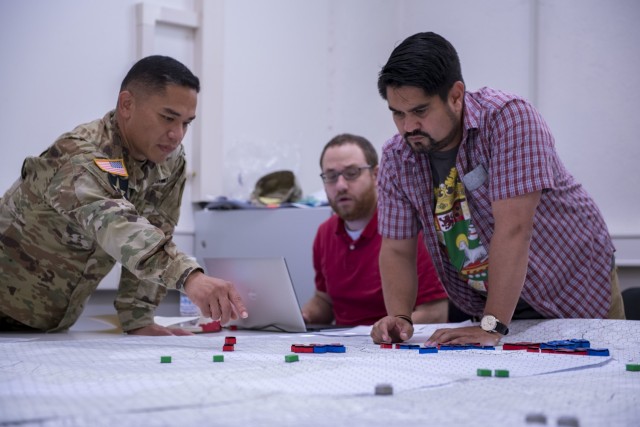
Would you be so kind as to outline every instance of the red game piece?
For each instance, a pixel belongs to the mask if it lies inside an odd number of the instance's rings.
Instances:
[[[223,351],[234,351],[234,345],[232,344],[227,344],[223,345]]]
[[[236,344],[236,337],[231,336],[227,336],[226,338],[225,336],[225,344],[229,345],[230,344]]]
[[[539,348],[540,344],[539,343],[527,342],[517,342],[515,343],[504,343],[502,348],[504,349],[502,350],[527,350],[531,348]]]
[[[205,324],[201,324],[202,332],[219,332],[222,328],[220,323],[221,322],[216,320]]]
[[[587,350],[579,349],[558,348],[556,349],[541,349],[542,354],[543,353],[556,354],[579,355],[587,355]]]
[[[314,347],[309,345],[297,344],[293,344],[291,347],[291,351],[295,353],[313,353],[314,351]]]

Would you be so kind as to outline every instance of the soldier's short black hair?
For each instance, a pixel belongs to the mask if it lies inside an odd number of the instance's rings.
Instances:
[[[121,91],[130,89],[135,86],[151,91],[163,91],[169,83],[193,89],[198,93],[200,90],[200,84],[199,80],[185,65],[173,58],[167,56],[153,55],[141,59],[133,65],[123,80],[121,86]]]
[[[386,87],[411,86],[421,88],[428,97],[438,95],[443,100],[447,99],[449,91],[455,82],[459,81],[463,82],[460,62],[457,52],[451,43],[438,34],[431,32],[425,32],[412,35],[406,39],[392,51],[387,63],[381,69],[378,79],[378,90],[383,99],[387,100]]]
[[[320,157],[320,164],[321,170],[324,156],[327,149],[336,146],[340,146],[348,144],[355,144],[361,149],[365,157],[367,165],[374,167],[378,165],[378,156],[376,150],[369,140],[361,136],[346,133],[335,136],[324,147]]]

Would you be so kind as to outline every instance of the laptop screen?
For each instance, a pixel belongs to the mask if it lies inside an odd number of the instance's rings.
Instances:
[[[237,258],[204,258],[204,266],[208,275],[232,282],[241,296],[249,314],[249,318],[232,321],[227,325],[234,325],[240,328],[290,332],[306,332],[306,328],[287,266],[284,257]]]

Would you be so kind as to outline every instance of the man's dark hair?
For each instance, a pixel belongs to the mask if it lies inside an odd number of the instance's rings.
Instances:
[[[378,156],[376,151],[372,144],[364,137],[346,133],[335,136],[324,147],[320,157],[320,167],[322,170],[322,164],[325,153],[329,147],[340,146],[348,144],[355,144],[363,151],[367,165],[374,167],[378,165]]]
[[[423,32],[411,36],[406,39],[392,51],[388,61],[381,69],[378,79],[378,90],[383,99],[387,99],[386,87],[393,87],[410,86],[422,88],[427,96],[433,96],[438,95],[445,102],[450,89],[456,81],[463,81],[458,54],[452,44],[439,35],[432,32]]]
[[[124,78],[121,85],[121,91],[136,88],[149,92],[160,92],[164,91],[168,84],[172,84],[193,89],[198,93],[200,90],[200,83],[198,78],[184,65],[180,62],[168,56],[153,55],[144,58],[135,63]]]

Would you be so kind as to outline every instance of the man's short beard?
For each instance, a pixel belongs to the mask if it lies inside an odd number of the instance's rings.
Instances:
[[[424,153],[428,154],[433,152],[437,152],[447,148],[452,148],[451,146],[457,138],[459,134],[459,129],[456,125],[457,119],[454,113],[449,109],[448,110],[447,115],[451,121],[452,127],[451,131],[441,140],[437,141],[433,138],[429,134],[418,129],[412,132],[408,132],[404,134],[405,143],[416,153]],[[425,138],[429,141],[428,145],[415,145],[410,143],[408,138],[412,136],[421,136]]]
[[[377,193],[376,193],[375,184],[371,186],[369,190],[362,194],[358,199],[354,199],[354,207],[348,212],[344,212],[344,210],[338,207],[334,200],[329,200],[329,202],[334,212],[335,212],[345,221],[355,221],[367,217],[375,208],[377,201]]]
[[[419,153],[429,153],[436,152],[441,150],[450,144],[451,140],[449,135],[442,140],[437,141],[431,137],[428,133],[417,130],[416,131],[405,133],[404,138],[406,143],[414,152]],[[410,143],[408,138],[414,136],[421,136],[427,139],[430,142],[426,145],[422,144],[419,145]]]

